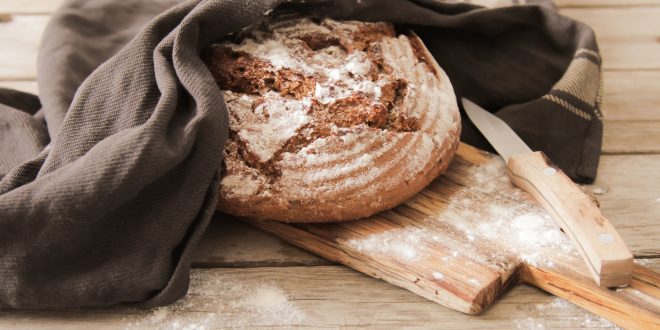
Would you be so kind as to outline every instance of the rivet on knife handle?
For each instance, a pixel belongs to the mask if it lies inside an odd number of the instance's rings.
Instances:
[[[513,184],[529,193],[546,209],[565,232],[577,245],[593,277],[600,286],[610,287],[627,285],[631,278],[633,267],[633,257],[625,244],[612,225],[602,214],[595,202],[590,198],[560,170],[554,166],[541,151],[509,156],[507,165],[508,173]]]

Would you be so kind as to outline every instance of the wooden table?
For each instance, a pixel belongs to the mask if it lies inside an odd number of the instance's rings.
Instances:
[[[579,308],[531,287],[519,286],[504,296],[493,308],[478,316],[466,316],[428,301],[407,291],[314,256],[248,226],[217,215],[196,252],[190,293],[171,307],[145,311],[122,307],[89,311],[0,312],[0,328],[174,328],[275,327],[279,326],[334,327],[354,326],[361,327],[505,328],[592,328],[613,327],[609,323]],[[597,195],[603,211],[617,228],[640,263],[660,271],[660,0],[557,0],[563,14],[588,23],[595,29],[604,59],[604,94],[605,136],[597,183],[590,187]],[[36,56],[41,34],[52,12],[62,0],[0,0],[0,87],[9,87],[36,93]]]

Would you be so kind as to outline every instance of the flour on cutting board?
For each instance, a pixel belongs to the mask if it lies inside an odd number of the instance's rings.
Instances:
[[[291,300],[288,293],[274,283],[256,283],[246,280],[227,279],[217,275],[213,276],[209,275],[210,270],[194,270],[191,274],[191,282],[189,292],[186,296],[169,306],[153,309],[147,312],[139,311],[129,318],[123,320],[130,322],[126,329],[150,328],[163,329],[197,330],[221,327],[238,327],[257,326],[261,325],[265,327],[280,326],[288,326],[302,322],[306,315]]]
[[[450,262],[452,258],[458,258],[462,252],[472,249],[485,242],[496,246],[491,259],[498,259],[498,254],[516,255],[518,259],[535,266],[554,267],[555,265],[547,255],[548,251],[569,255],[580,256],[571,241],[554,222],[546,211],[539,206],[525,193],[511,184],[506,174],[504,161],[499,158],[494,158],[478,167],[474,167],[467,175],[470,181],[453,194],[442,216],[442,223],[450,225],[464,235],[464,242],[442,257],[442,262]],[[377,256],[388,256],[406,261],[418,261],[426,257],[438,256],[438,251],[432,247],[434,241],[441,242],[443,238],[434,233],[432,222],[440,220],[428,217],[426,226],[392,229],[366,237],[347,240],[347,244],[360,252]],[[475,285],[479,284],[475,278],[465,277],[465,281]],[[441,280],[432,272],[429,276],[435,280]]]
[[[527,312],[531,316],[524,319],[516,320],[515,323],[517,329],[535,329],[540,330],[549,329],[564,328],[566,321],[570,321],[571,325],[579,322],[580,328],[599,329],[621,329],[607,320],[591,313],[571,303],[560,298],[554,298],[551,302],[547,303],[532,304]]]
[[[409,261],[419,260],[418,247],[422,241],[428,241],[429,237],[424,229],[408,229],[404,230],[388,231],[380,234],[372,235],[367,238],[358,240],[349,240],[348,244],[352,246],[361,252],[369,253],[384,254],[399,257]]]
[[[506,173],[506,167],[504,161],[498,157],[474,169],[471,174],[471,182],[463,189],[452,196],[449,205],[450,211],[455,212],[460,216],[452,224],[469,235],[479,237],[498,244],[504,249],[516,255],[522,260],[531,265],[550,267],[554,266],[551,260],[544,255],[544,251],[554,251],[567,255],[580,256],[570,240],[555,223],[547,212],[535,202],[526,193],[512,185]],[[485,208],[480,201],[486,194],[490,201]]]

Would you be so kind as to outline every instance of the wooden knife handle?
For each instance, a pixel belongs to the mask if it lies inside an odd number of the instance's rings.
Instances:
[[[593,277],[599,285],[604,287],[625,286],[630,282],[633,270],[633,257],[624,242],[609,221],[603,216],[595,202],[588,196],[574,183],[541,152],[534,152],[512,156],[508,160],[507,168],[509,176],[513,184],[529,193],[549,212],[556,222],[573,241],[577,246]]]

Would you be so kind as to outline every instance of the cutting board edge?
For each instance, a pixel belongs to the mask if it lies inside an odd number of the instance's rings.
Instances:
[[[346,266],[366,275],[386,282],[414,293],[424,298],[461,313],[472,315],[478,315],[486,310],[504,293],[522,281],[523,262],[509,272],[505,278],[500,277],[493,280],[469,300],[453,294],[449,290],[435,291],[436,295],[431,295],[417,284],[420,279],[400,279],[396,276],[391,276],[376,267],[366,266],[372,263],[357,262],[356,257],[344,251],[338,254],[336,244],[327,240],[320,240],[315,236],[300,228],[275,221],[264,221],[248,219],[239,219],[246,223],[284,240],[300,248],[332,261]],[[334,252],[324,251],[323,246],[334,249]],[[312,241],[320,244],[314,246],[305,243]],[[463,304],[455,303],[458,301]]]

